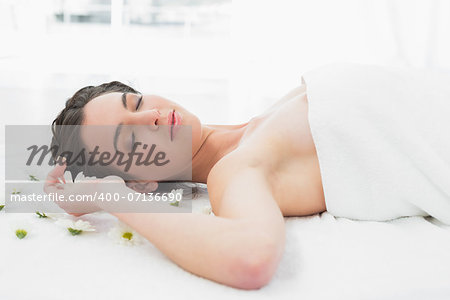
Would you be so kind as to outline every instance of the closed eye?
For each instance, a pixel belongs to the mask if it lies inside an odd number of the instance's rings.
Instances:
[[[141,95],[137,102],[135,110],[137,111],[141,105],[143,99],[143,95]]]
[[[136,141],[134,132],[132,132],[131,145],[131,150],[132,152]]]

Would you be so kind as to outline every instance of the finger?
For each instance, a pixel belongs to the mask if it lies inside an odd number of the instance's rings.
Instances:
[[[65,161],[62,165],[56,164],[54,168],[48,173],[47,180],[52,182],[57,181],[58,177],[64,177],[64,174],[66,167]]]
[[[62,165],[56,164],[56,166],[48,173],[44,187],[44,191],[47,193],[54,192],[63,188],[61,187],[56,185],[61,183],[61,182],[65,183],[64,174],[65,168],[66,170],[66,165],[64,161]],[[60,179],[62,176],[62,180]]]
[[[45,193],[49,194],[50,193],[54,193],[58,191],[64,190],[64,189],[60,184],[56,183],[46,183],[43,188]]]

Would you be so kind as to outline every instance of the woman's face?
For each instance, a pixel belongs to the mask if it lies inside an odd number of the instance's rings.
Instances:
[[[187,180],[192,178],[176,178],[183,169],[191,176],[191,161],[193,156],[199,149],[201,145],[202,129],[200,119],[176,103],[162,97],[154,95],[144,95],[129,93],[114,92],[98,96],[87,103],[84,108],[84,120],[82,125],[103,125],[101,126],[83,126],[82,137],[88,151],[92,151],[98,145],[100,152],[110,152],[112,157],[117,150],[126,154],[125,160],[135,146],[137,152],[141,152],[141,162],[145,160],[145,163],[140,165],[135,163],[129,168],[130,179],[153,180]],[[124,170],[125,165],[119,166],[114,161],[114,167]]]

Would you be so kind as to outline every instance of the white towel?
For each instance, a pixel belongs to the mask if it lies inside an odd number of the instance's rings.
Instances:
[[[309,107],[308,117],[319,160],[327,209],[332,215],[363,220],[386,220],[405,216],[430,215],[450,225],[450,78],[441,74],[354,64],[333,64],[304,73],[302,80],[306,84]]]

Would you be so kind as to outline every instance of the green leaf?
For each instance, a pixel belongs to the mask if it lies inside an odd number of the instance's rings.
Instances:
[[[0,205],[0,212],[4,207],[6,205]]]
[[[73,236],[81,234],[83,231],[81,230],[74,229],[70,227],[66,229],[68,229],[68,230]]]
[[[38,218],[48,218],[48,217],[45,213],[41,213],[38,211],[34,212],[40,217]]]
[[[33,181],[39,181],[39,180],[36,176],[32,175],[29,175],[30,180]]]
[[[178,207],[180,202],[181,201],[174,201],[176,202],[171,202],[169,203],[170,205]]]
[[[26,237],[27,233],[27,231],[23,229],[18,229],[18,231],[17,229],[15,233],[17,237],[17,238],[22,239]]]
[[[21,192],[16,190],[14,187],[12,194],[20,194]]]

